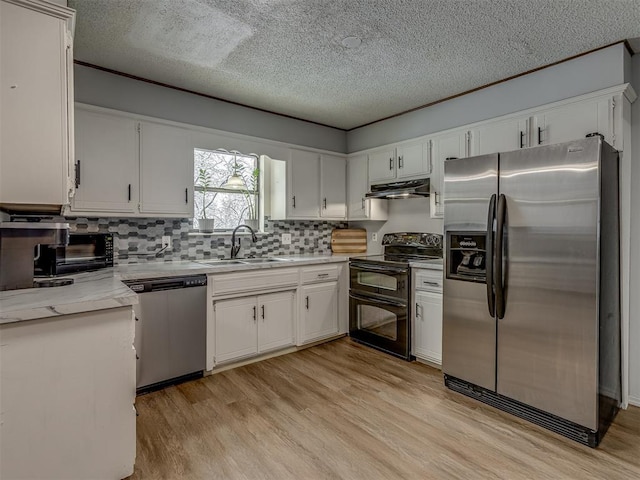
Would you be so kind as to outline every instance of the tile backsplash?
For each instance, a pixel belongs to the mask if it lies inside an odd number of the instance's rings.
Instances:
[[[109,232],[114,234],[114,243],[115,263],[124,264],[158,260],[170,261],[211,259],[230,257],[231,238],[229,234],[222,235],[218,233],[206,234],[195,233],[191,219],[155,218],[91,218],[79,217],[60,219],[70,224],[71,232]],[[347,222],[317,221],[279,221],[267,219],[265,223],[265,233],[258,234],[258,242],[252,243],[250,235],[240,235],[242,248],[238,256],[247,256],[251,254],[257,256],[303,254],[330,254],[331,231],[335,228],[347,228]],[[172,236],[172,250],[155,255],[162,247],[161,236]],[[291,233],[291,245],[285,245],[281,243],[281,233]]]

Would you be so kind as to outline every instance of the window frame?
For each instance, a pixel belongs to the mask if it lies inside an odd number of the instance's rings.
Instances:
[[[244,195],[248,194],[254,196],[255,200],[255,206],[258,223],[258,227],[254,232],[258,234],[264,233],[265,228],[264,207],[264,163],[263,156],[253,153],[245,154],[236,150],[229,151],[222,148],[215,149],[203,147],[193,147],[194,161],[197,150],[216,153],[220,153],[226,155],[236,155],[243,158],[252,157],[256,160],[254,168],[259,170],[254,190],[246,189],[234,189],[219,187],[209,187],[206,192]],[[215,228],[215,224],[213,232],[201,232],[194,226],[190,233],[204,235],[231,235],[235,227],[233,228]],[[194,197],[195,194],[204,192],[204,188],[197,185],[194,179]],[[194,208],[192,222],[198,221],[198,217]],[[237,235],[249,234],[248,230],[239,230]],[[194,176],[196,172],[195,162],[194,163]]]

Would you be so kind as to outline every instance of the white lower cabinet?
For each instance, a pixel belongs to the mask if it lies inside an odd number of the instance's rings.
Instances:
[[[415,293],[414,332],[414,344],[413,353],[416,357],[441,365],[442,361],[442,293],[422,292]]]
[[[330,282],[325,282],[301,287],[301,292],[300,332],[299,343],[302,344],[328,337],[338,334],[339,330],[338,311],[338,282],[334,281]]]
[[[215,348],[215,364],[253,355],[294,344],[294,328],[295,290],[270,294],[244,297],[214,302]]]
[[[134,341],[134,324],[132,308],[128,306],[0,325],[2,344],[0,351],[0,402],[2,409],[0,417],[0,479],[118,479],[127,477],[133,473],[136,450],[136,416],[134,408],[136,379]]]
[[[294,325],[295,291],[288,291],[258,296],[258,353],[260,353],[294,344]]]
[[[443,271],[432,269],[412,269],[413,295],[412,338],[411,351],[416,358],[438,365],[442,365],[442,297]]]

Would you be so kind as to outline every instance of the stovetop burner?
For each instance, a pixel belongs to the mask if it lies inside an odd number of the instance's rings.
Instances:
[[[384,254],[367,256],[351,257],[350,260],[371,263],[405,265],[413,261],[419,261],[438,260],[442,259],[442,235],[422,233],[390,233],[383,236],[382,244],[384,247]]]

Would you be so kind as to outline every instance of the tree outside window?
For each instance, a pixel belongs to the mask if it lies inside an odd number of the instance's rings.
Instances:
[[[259,178],[258,157],[254,155],[244,155],[237,152],[228,152],[224,150],[214,150],[194,149],[194,227],[198,229],[198,218],[213,218],[215,231],[231,230],[243,223],[248,219],[259,219]],[[235,172],[243,180],[245,188],[238,190],[223,187]]]

